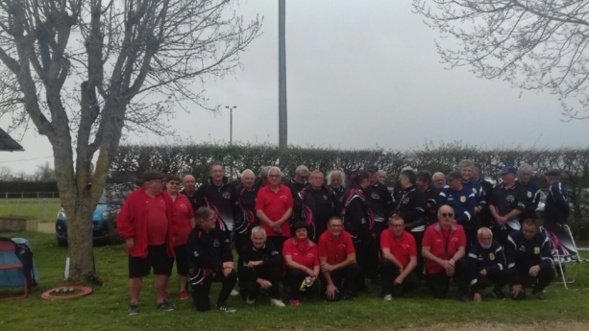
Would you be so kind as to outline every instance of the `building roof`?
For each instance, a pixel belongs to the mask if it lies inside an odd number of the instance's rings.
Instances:
[[[5,130],[0,129],[0,151],[24,151],[23,147],[18,143],[4,131]]]

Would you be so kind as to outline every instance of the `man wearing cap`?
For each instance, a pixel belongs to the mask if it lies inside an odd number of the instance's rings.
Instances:
[[[455,219],[464,229],[468,241],[473,241],[476,232],[476,228],[473,222],[474,209],[477,203],[475,195],[470,188],[463,187],[462,178],[461,173],[454,171],[447,174],[447,181],[448,185],[440,192],[438,203],[439,206],[447,204],[452,207],[454,211]]]
[[[553,232],[560,226],[567,223],[567,219],[570,212],[569,203],[569,198],[567,194],[566,189],[560,181],[561,172],[557,169],[553,168],[545,172],[546,180],[549,186],[548,194],[546,198],[544,213],[544,227]]]
[[[164,174],[156,170],[146,170],[143,176],[144,185],[127,196],[117,216],[117,231],[125,240],[126,249],[129,254],[128,258],[131,301],[129,307],[129,315],[136,315],[139,311],[139,297],[142,284],[142,278],[150,273],[152,267],[155,275],[156,305],[158,310],[169,311],[174,309],[166,298],[166,290],[173,263],[175,231],[172,220],[173,202],[170,197],[162,191]]]
[[[519,216],[525,210],[526,196],[525,190],[520,186],[516,184],[515,177],[517,170],[515,167],[507,166],[501,169],[500,174],[502,179],[501,183],[496,185],[492,193],[490,207],[490,211],[493,218],[492,227],[495,237],[502,245],[506,245],[507,235],[512,232],[517,231],[521,228]]]

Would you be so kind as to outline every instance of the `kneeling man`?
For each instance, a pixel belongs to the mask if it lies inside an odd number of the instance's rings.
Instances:
[[[490,283],[494,284],[493,294],[499,299],[504,299],[503,287],[507,284],[508,279],[503,250],[499,242],[493,240],[493,233],[488,227],[482,227],[477,232],[477,241],[470,250],[468,256],[471,263],[471,289],[474,301],[478,302],[482,301],[481,290],[487,287]]]
[[[386,301],[391,301],[393,296],[398,297],[403,295],[404,290],[409,290],[418,286],[419,282],[419,275],[416,271],[417,261],[417,254],[416,243],[414,237],[406,231],[404,221],[401,217],[394,215],[389,220],[389,228],[382,232],[380,241],[381,247],[381,270],[382,292]]]
[[[549,239],[544,233],[539,232],[535,220],[529,217],[523,221],[521,230],[513,233],[508,236],[508,241],[506,245],[506,255],[508,270],[511,277],[511,295],[514,300],[525,298],[525,285],[534,285],[532,293],[538,300],[545,300],[545,294],[544,290],[550,283],[554,279],[555,275]]]
[[[260,226],[255,226],[251,232],[251,241],[247,243],[242,247],[241,256],[242,264],[239,271],[239,277],[245,287],[241,293],[246,299],[246,304],[254,304],[261,288],[269,291],[272,305],[276,306],[285,307],[280,298],[280,289],[279,285],[281,261],[280,254],[274,247],[273,243],[267,240],[266,231]]]
[[[326,297],[328,301],[335,301],[340,299],[349,300],[353,298],[356,290],[355,286],[361,271],[360,267],[356,262],[356,254],[351,235],[343,229],[343,224],[340,217],[332,217],[328,222],[328,230],[323,233],[319,239],[319,243],[318,248],[323,280],[322,284]]]
[[[223,232],[215,226],[216,219],[214,211],[207,207],[201,207],[195,212],[196,226],[189,236],[187,247],[189,255],[189,273],[193,296],[194,303],[198,311],[207,311],[211,309],[209,295],[212,281],[222,281],[222,287],[217,300],[217,309],[221,311],[230,313],[235,312],[235,309],[227,305],[226,301],[235,285],[237,280],[237,275],[234,269],[230,240]]]

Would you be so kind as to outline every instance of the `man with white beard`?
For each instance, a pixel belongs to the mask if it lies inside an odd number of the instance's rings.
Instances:
[[[471,291],[473,295],[473,299],[476,303],[482,301],[482,296],[480,291],[492,283],[494,286],[493,295],[499,299],[504,299],[503,287],[508,283],[508,276],[502,247],[497,241],[493,240],[493,233],[488,227],[482,227],[477,232],[477,241],[471,248],[469,252],[468,257],[471,263]]]

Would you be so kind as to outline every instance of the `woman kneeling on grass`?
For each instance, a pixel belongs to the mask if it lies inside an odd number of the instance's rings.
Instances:
[[[285,241],[282,252],[287,270],[286,273],[286,282],[290,289],[291,293],[290,304],[299,306],[302,293],[301,289],[304,290],[312,285],[318,276],[320,268],[317,245],[308,238],[307,224],[303,221],[297,221],[294,225],[295,236]]]

